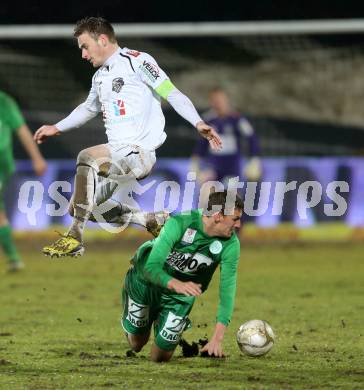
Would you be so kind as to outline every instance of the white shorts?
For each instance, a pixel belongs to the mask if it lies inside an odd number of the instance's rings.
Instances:
[[[110,198],[118,186],[118,185],[127,186],[127,183],[143,179],[149,175],[156,161],[155,151],[146,150],[134,145],[124,145],[116,146],[105,143],[111,155],[111,165],[108,177],[98,177],[98,181],[96,185],[95,200],[98,205]]]

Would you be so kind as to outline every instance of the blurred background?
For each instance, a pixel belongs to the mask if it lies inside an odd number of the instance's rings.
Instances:
[[[295,226],[314,226],[319,222],[333,222],[355,228],[364,226],[364,178],[364,116],[363,112],[364,92],[364,20],[357,5],[335,3],[303,6],[295,0],[288,5],[263,1],[245,4],[232,2],[213,6],[204,0],[195,4],[175,1],[172,9],[157,2],[133,5],[117,2],[89,3],[80,5],[65,1],[59,9],[51,9],[40,2],[27,4],[5,4],[0,11],[0,89],[12,95],[18,102],[32,131],[44,124],[53,124],[64,117],[87,96],[94,69],[81,59],[77,43],[72,37],[73,23],[87,15],[100,15],[112,22],[116,30],[120,46],[147,52],[153,56],[178,88],[191,98],[201,114],[209,109],[208,92],[215,87],[220,86],[228,93],[232,107],[250,121],[259,140],[259,157],[262,163],[261,181],[303,182],[308,180],[321,182],[323,190],[322,200],[309,210],[307,218],[303,220],[297,213],[298,194],[294,191],[286,196],[282,215],[273,217],[270,202],[266,210],[253,220],[257,227],[268,228],[287,222]],[[44,229],[53,224],[67,224],[67,213],[52,218],[46,214],[46,205],[58,203],[46,194],[49,184],[56,180],[73,182],[76,156],[81,149],[107,141],[100,116],[81,128],[48,141],[41,149],[49,164],[47,174],[41,179],[34,177],[22,146],[15,142],[14,151],[17,162],[17,170],[7,194],[7,208],[10,221],[15,229]],[[159,159],[152,175],[146,181],[176,180],[180,185],[182,194],[198,136],[196,131],[172,110],[168,104],[164,104],[167,140],[158,151]],[[45,189],[42,204],[37,213],[37,223],[32,226],[24,212],[19,210],[19,203],[32,202],[31,193],[27,200],[18,197],[20,187],[25,180],[41,180]],[[341,194],[349,206],[341,216],[329,217],[324,213],[324,204],[334,202],[325,193],[328,183],[335,180],[349,182],[350,191]],[[156,184],[138,199],[142,207],[152,209],[156,189]],[[177,211],[183,209],[182,197],[171,205],[167,196],[164,206]],[[249,157],[247,141],[242,140],[243,151],[241,161],[242,168]],[[71,192],[62,192],[69,199]]]

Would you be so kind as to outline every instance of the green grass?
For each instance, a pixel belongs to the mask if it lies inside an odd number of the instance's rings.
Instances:
[[[316,244],[278,245],[251,245],[242,249],[235,312],[224,343],[225,351],[230,357],[224,359],[182,358],[179,347],[171,363],[158,365],[148,360],[149,346],[134,358],[125,357],[128,347],[119,325],[120,310],[119,297],[120,288],[133,248],[120,241],[119,245],[88,248],[87,254],[79,260],[52,261],[39,255],[30,245],[22,246],[27,267],[21,274],[1,275],[0,294],[0,389],[164,389],[362,389],[364,381],[364,355],[363,244],[331,245]],[[235,342],[235,331],[241,323],[253,318],[266,319],[276,332],[276,343],[271,352],[262,358],[249,358],[240,354]],[[212,333],[218,298],[218,274],[207,292],[196,303],[191,316],[194,327],[185,333],[185,339],[192,341]]]

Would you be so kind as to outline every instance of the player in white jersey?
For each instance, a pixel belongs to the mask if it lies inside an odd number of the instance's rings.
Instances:
[[[165,142],[166,135],[164,131],[165,120],[162,112],[160,100],[164,98],[169,102],[179,115],[196,127],[201,136],[207,139],[213,149],[221,149],[221,141],[215,130],[201,119],[190,99],[178,90],[153,58],[148,54],[126,48],[121,49],[117,42],[113,28],[109,22],[99,17],[88,17],[77,22],[74,32],[83,58],[91,63],[95,68],[99,68],[93,76],[91,89],[85,102],[80,105],[65,118],[54,125],[44,125],[36,131],[34,138],[37,143],[43,143],[47,137],[59,135],[68,130],[81,126],[101,112],[105,125],[108,143],[91,147],[83,150],[78,154],[74,191],[69,212],[73,217],[73,222],[68,232],[53,244],[44,248],[42,253],[52,256],[77,256],[84,253],[83,232],[86,223],[96,212],[95,205],[107,205],[103,208],[115,215],[115,222],[120,222],[119,217],[128,212],[133,212],[130,222],[146,223],[146,213],[138,212],[111,200],[111,196],[120,183],[126,183],[131,180],[139,180],[148,176],[156,160],[155,150]],[[109,214],[107,220],[112,221]]]

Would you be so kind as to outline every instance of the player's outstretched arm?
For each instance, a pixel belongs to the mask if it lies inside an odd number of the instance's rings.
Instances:
[[[47,138],[52,136],[59,135],[63,132],[76,128],[81,126],[96,116],[99,110],[96,93],[93,88],[92,88],[87,100],[83,103],[78,106],[65,118],[58,122],[54,125],[45,125],[39,128],[36,132],[34,136],[34,140],[39,144],[43,143]]]
[[[37,144],[41,144],[46,141],[47,138],[52,136],[59,135],[61,134],[60,130],[54,125],[44,125],[38,129],[35,133],[34,136],[34,140]]]
[[[220,278],[220,283],[219,294],[220,298],[218,307],[217,320],[214,333],[207,345],[203,348],[201,352],[207,351],[210,356],[221,357],[225,357],[222,348],[222,343],[225,331],[230,321],[233,309],[236,289],[237,267],[240,254],[240,245],[237,239],[223,250],[222,256]]]
[[[155,91],[162,97],[167,100],[178,114],[186,120],[199,131],[200,135],[208,140],[210,145],[213,150],[218,150],[222,148],[222,140],[214,129],[203,121],[199,115],[191,100],[174,86],[169,79],[163,81]]]
[[[210,340],[201,350],[201,352],[207,352],[209,356],[219,357],[220,358],[225,357],[222,346],[224,336],[226,328],[226,327],[223,323],[218,322],[215,327],[215,330],[213,335]]]

